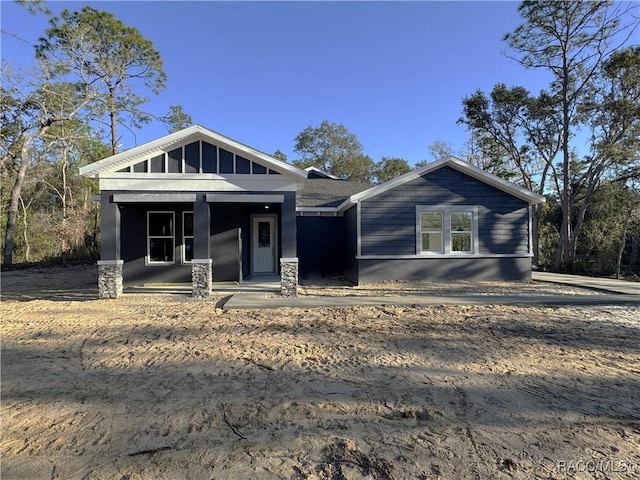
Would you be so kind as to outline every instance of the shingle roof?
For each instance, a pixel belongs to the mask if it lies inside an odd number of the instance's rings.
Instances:
[[[302,207],[336,207],[342,203],[349,197],[355,194],[371,188],[372,184],[342,180],[337,180],[326,178],[308,178],[304,183],[302,190],[298,191],[297,198],[297,206]]]

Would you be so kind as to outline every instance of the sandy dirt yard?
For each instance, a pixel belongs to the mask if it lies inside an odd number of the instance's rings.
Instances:
[[[95,300],[95,266],[4,273],[2,281],[2,405],[1,480],[102,479],[130,480],[139,479],[485,479],[640,478],[640,306],[487,306],[371,307],[222,311],[223,296],[198,301],[186,295],[130,294],[115,300]],[[523,291],[540,286],[521,286]]]

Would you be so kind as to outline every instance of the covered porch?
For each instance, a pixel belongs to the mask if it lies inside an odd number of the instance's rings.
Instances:
[[[182,290],[189,286],[194,297],[209,297],[213,289],[227,285],[248,287],[264,284],[263,280],[268,280],[271,290],[274,279],[279,279],[279,292],[286,297],[297,295],[298,271],[296,239],[295,192],[191,193],[102,192],[101,198],[103,235],[98,284],[100,298],[116,298],[125,290],[149,290],[149,286],[171,286]]]

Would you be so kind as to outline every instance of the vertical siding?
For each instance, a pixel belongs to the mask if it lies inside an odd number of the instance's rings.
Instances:
[[[297,252],[299,260],[299,275],[303,278],[339,276],[344,275],[344,265],[343,256],[345,248],[344,217],[304,216],[297,216]]]
[[[361,219],[361,239],[362,255],[414,255],[416,251],[416,205],[478,205],[478,234],[480,254],[528,254],[528,203],[449,167],[443,167],[439,169],[362,202]]]

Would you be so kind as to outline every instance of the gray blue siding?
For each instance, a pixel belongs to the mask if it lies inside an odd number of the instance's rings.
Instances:
[[[449,167],[444,167],[361,202],[361,255],[416,255],[416,205],[478,205],[478,226],[479,254],[520,254],[525,255],[529,252],[528,237],[528,203]]]
[[[527,257],[513,258],[509,257],[491,258],[455,258],[415,258],[411,259],[363,260],[358,260],[358,283],[362,284],[395,280],[407,281],[416,280],[439,282],[444,281],[518,281],[527,282],[531,280],[531,258]]]

